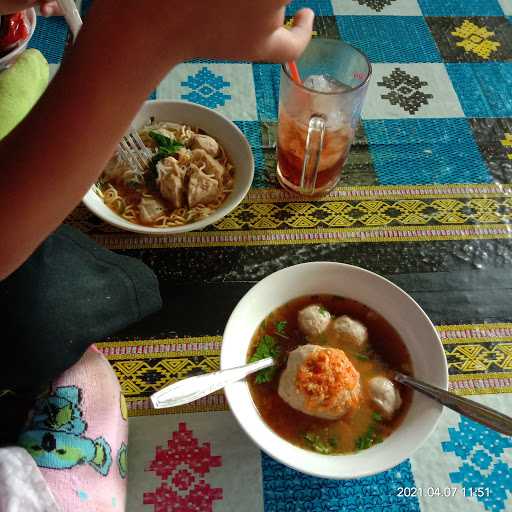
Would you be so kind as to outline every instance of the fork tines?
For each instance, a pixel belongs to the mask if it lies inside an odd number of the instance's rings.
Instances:
[[[152,157],[152,153],[144,144],[138,133],[135,131],[131,131],[121,139],[118,148],[118,156],[132,167],[132,169],[137,170],[141,172],[145,170],[148,166]]]

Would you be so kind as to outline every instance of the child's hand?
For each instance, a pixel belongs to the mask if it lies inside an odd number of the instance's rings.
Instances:
[[[42,15],[47,17],[52,16],[60,16],[63,14],[61,8],[55,0],[40,0],[39,3],[40,11]]]
[[[185,16],[186,28],[181,33],[190,49],[191,57],[204,57],[246,60],[288,61],[298,58],[310,40],[314,15],[311,9],[301,9],[295,16],[294,27],[290,29],[284,28],[285,7],[291,0],[218,0],[214,2],[203,2],[192,0],[187,2],[180,2],[179,17]]]
[[[244,60],[261,60],[282,61],[293,60],[300,55],[310,39],[314,14],[310,9],[303,9],[296,14],[294,27],[290,30],[284,28],[285,7],[289,0],[258,0],[240,1],[222,0],[215,2],[201,2],[193,1],[179,3],[185,8],[183,14],[188,17],[187,29],[182,32],[193,57],[205,57]]]
[[[21,11],[39,5],[41,14],[44,16],[61,15],[62,13],[60,8],[55,0],[0,0],[0,14],[9,14]]]
[[[284,28],[285,7],[291,0],[218,0],[214,1],[196,0],[179,1],[175,0],[158,1],[152,0],[139,0],[129,1],[112,0],[94,2],[93,8],[103,12],[102,19],[106,20],[107,12],[116,12],[116,26],[125,32],[123,38],[130,42],[142,40],[146,43],[146,48],[156,50],[162,61],[169,57],[182,60],[198,57],[203,58],[234,60],[249,60],[286,61],[295,59],[300,55],[310,40],[314,15],[313,10],[305,8],[296,13],[294,27],[290,29]]]

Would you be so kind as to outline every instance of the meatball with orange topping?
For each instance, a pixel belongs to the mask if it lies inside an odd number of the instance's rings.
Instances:
[[[343,350],[308,344],[301,346],[290,352],[287,365],[281,376],[278,389],[279,396],[293,408],[310,415],[326,419],[338,419],[352,410],[359,404],[361,392],[359,374],[345,354]]]

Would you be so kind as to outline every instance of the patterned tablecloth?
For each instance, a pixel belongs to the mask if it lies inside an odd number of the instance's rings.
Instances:
[[[100,344],[119,377],[130,409],[129,511],[384,511],[512,511],[512,440],[446,411],[437,430],[414,456],[386,473],[351,481],[329,481],[305,476],[263,455],[238,428],[220,392],[183,408],[156,413],[149,407],[148,396],[168,382],[218,368],[222,331],[231,309],[253,283],[277,269],[303,261],[328,260],[352,263],[383,274],[409,292],[422,305],[439,329],[449,366],[451,389],[508,413],[512,412],[512,240],[510,227],[512,200],[512,0],[294,0],[287,8],[288,17],[306,4],[316,10],[315,37],[341,38],[365,51],[373,64],[373,73],[361,125],[339,188],[315,201],[290,196],[276,187],[274,150],[266,149],[272,141],[278,108],[279,65],[190,60],[174,68],[151,96],[187,100],[213,108],[234,120],[252,144],[257,171],[250,194],[234,212],[206,230],[172,237],[151,237],[116,231],[80,207],[67,220],[110,249],[143,259],[159,276],[164,302],[162,312]],[[56,70],[69,38],[63,19],[40,19],[31,45],[41,49]]]

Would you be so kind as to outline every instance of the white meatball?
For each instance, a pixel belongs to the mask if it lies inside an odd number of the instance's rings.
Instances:
[[[326,419],[335,419],[340,418],[359,404],[361,394],[360,379],[359,374],[343,351],[335,348],[325,348],[320,346],[307,344],[299,347],[289,354],[287,365],[280,378],[278,390],[279,396],[293,408],[309,415]]]
[[[320,305],[310,305],[303,309],[298,314],[298,324],[301,331],[307,336],[317,336],[323,333],[327,328],[331,320],[331,317],[328,311]]]
[[[368,332],[366,327],[360,322],[349,317],[349,316],[344,315],[334,320],[332,327],[332,336],[334,343],[330,343],[334,346],[339,343],[348,342],[353,344],[359,348],[361,348],[368,342]]]
[[[402,402],[398,390],[391,380],[381,376],[378,376],[371,379],[368,384],[370,396],[374,402],[388,419],[400,408]]]

